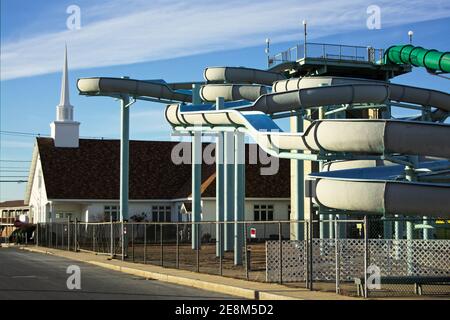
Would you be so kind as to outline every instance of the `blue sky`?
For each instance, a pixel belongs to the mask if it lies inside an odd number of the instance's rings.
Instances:
[[[128,76],[139,79],[164,79],[169,82],[201,80],[204,67],[224,65],[265,68],[264,40],[268,36],[272,41],[272,54],[302,41],[302,19],[308,19],[309,38],[317,42],[337,43],[385,48],[393,44],[407,42],[407,31],[414,30],[414,44],[444,51],[449,51],[450,15],[450,2],[445,0],[429,1],[379,1],[353,0],[333,1],[327,0],[307,1],[295,0],[227,1],[222,2],[201,0],[195,1],[170,0],[166,1],[122,0],[73,1],[57,0],[1,0],[1,97],[0,122],[1,130],[50,134],[49,123],[55,119],[55,108],[59,101],[59,91],[64,45],[67,41],[69,56],[71,101],[75,108],[75,119],[81,122],[80,136],[115,138],[119,136],[119,111],[117,103],[107,98],[90,98],[79,96],[75,86],[76,78],[92,76]],[[130,136],[134,139],[157,140],[170,140],[170,129],[163,117],[164,106],[141,101],[132,107]],[[34,138],[1,134],[0,139],[0,159],[30,160]],[[449,80],[437,78],[417,68],[410,74],[395,78],[395,82],[431,88],[448,92]],[[0,201],[23,198],[25,184],[0,183]],[[74,3],[81,8],[81,29],[72,31],[66,28],[67,8]],[[368,5],[378,5],[381,10],[381,30],[369,30],[366,25]],[[29,168],[27,163],[0,163],[3,175],[16,175],[5,171],[12,167]]]

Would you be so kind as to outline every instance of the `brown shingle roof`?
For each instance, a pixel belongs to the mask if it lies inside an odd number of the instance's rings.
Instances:
[[[119,199],[120,163],[120,140],[102,140],[80,139],[78,148],[55,148],[52,138],[37,138],[37,142],[48,199]],[[177,165],[171,161],[172,148],[179,142],[143,141],[130,141],[130,199],[137,200],[187,198],[191,193],[191,165]],[[274,176],[259,176],[259,165],[246,165],[247,174],[246,193],[247,197],[290,197],[289,174],[289,161],[281,160],[280,165],[280,172]],[[215,165],[202,165],[202,181],[207,187],[202,196],[215,197],[215,182],[207,180],[215,173]]]
[[[25,207],[24,202],[24,200],[12,200],[8,201],[0,202],[0,208],[15,207]]]

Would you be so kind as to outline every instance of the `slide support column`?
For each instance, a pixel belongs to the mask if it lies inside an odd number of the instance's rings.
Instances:
[[[223,233],[224,209],[224,142],[224,136],[223,132],[218,132],[216,140],[216,148],[215,152],[216,158],[216,223],[216,257],[222,257],[224,252]],[[223,108],[224,103],[224,99],[220,97],[216,98],[216,109],[219,110]]]
[[[234,192],[234,155],[235,141],[233,132],[225,132],[224,135],[224,204],[224,219],[226,223],[224,225],[224,249],[227,253],[233,250],[233,243],[234,241],[232,221],[234,220],[234,198],[233,200]]]
[[[200,246],[199,239],[200,225],[197,223],[201,221],[201,174],[202,152],[202,136],[201,132],[193,132],[192,141],[192,223],[192,236],[191,234],[192,248],[193,250],[197,250]],[[199,92],[200,87],[194,84],[192,88],[193,100],[193,104],[201,104]]]
[[[312,217],[305,217],[305,196],[304,187],[305,183],[304,178],[304,161],[300,160],[290,160],[291,170],[291,215],[290,219],[294,221],[302,221],[307,220],[312,221]],[[295,222],[290,225],[291,240],[301,240],[305,239],[304,230],[304,223]],[[295,133],[299,133],[303,132],[303,118],[300,116],[295,116],[291,118],[291,132]]]
[[[234,203],[234,218],[235,222],[234,227],[234,265],[242,265],[242,252],[244,231],[243,228],[243,224],[238,222],[244,221],[245,215],[245,134],[237,131],[235,133],[235,162],[234,164],[235,168],[234,172],[235,176]]]

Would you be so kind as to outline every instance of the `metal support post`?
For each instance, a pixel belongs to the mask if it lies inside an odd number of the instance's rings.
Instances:
[[[198,225],[196,226],[198,231],[196,234],[196,238],[197,242],[199,245],[196,246],[196,272],[200,272],[200,231],[200,225],[196,224]]]
[[[304,201],[305,197],[304,187],[305,183],[304,176],[304,160],[290,160],[291,172],[291,215],[290,219],[297,222],[291,223],[290,231],[292,240],[304,240],[304,229],[303,224],[299,222],[305,220],[305,205]],[[291,132],[295,133],[299,133],[303,132],[303,118],[300,116],[295,116],[291,118]]]
[[[423,233],[423,240],[429,240],[429,233],[430,229],[428,228],[429,224],[428,217],[424,216],[423,219],[423,226],[424,224]]]
[[[115,257],[114,256],[114,229],[112,215],[110,215],[110,246],[111,258]]]
[[[162,268],[164,265],[164,252],[163,235],[163,224],[160,224],[160,247],[161,263]]]
[[[249,280],[249,275],[251,260],[250,262],[251,256],[250,258],[247,246],[247,238],[248,234],[247,229],[247,225],[245,222],[243,226],[244,230],[244,247],[245,261],[246,279]]]
[[[283,282],[283,260],[282,235],[282,225],[280,221],[278,224],[279,243],[279,283],[282,284]]]
[[[392,221],[390,221],[384,218],[383,223],[384,239],[392,239]]]
[[[200,132],[194,132],[192,138],[192,223],[192,249],[197,250],[200,245],[199,240],[198,242],[199,236],[199,225],[195,222],[200,222],[201,218],[201,177],[202,155],[202,136]],[[200,95],[200,85],[194,84],[192,86],[192,96],[193,104],[200,104],[202,103]]]
[[[234,150],[235,146],[234,133],[232,132],[225,132],[224,135],[224,221],[226,222],[224,225],[224,251],[228,252],[233,250],[233,231],[231,222],[235,219],[233,217],[234,213],[234,198],[233,200],[234,192]]]
[[[74,235],[74,251],[77,252],[78,252],[78,232],[79,228],[78,224],[78,220],[79,219],[75,218],[75,223],[74,228],[75,226]]]
[[[66,250],[70,251],[70,243],[71,245],[70,240],[70,222],[71,224],[70,218],[68,218],[67,231],[68,237],[67,241],[67,245],[68,249]]]
[[[335,231],[335,269],[336,275],[335,273],[336,281],[336,294],[340,294],[340,260],[339,235],[338,216],[336,216],[334,221]]]
[[[131,225],[131,238],[132,254],[132,261],[135,262],[135,251],[134,240],[135,236],[134,233],[134,226],[136,225],[132,224]]]
[[[329,239],[333,239],[335,238],[334,233],[335,230],[334,223],[335,225],[334,216],[330,214],[328,216],[329,223],[328,221],[329,235]]]
[[[224,220],[224,135],[222,131],[217,133],[215,154],[216,158],[216,256],[219,257],[223,255],[224,245],[222,239],[218,235],[223,233],[219,230],[224,226],[220,223]],[[216,109],[219,110],[223,108],[224,104],[224,99],[221,97],[217,97],[216,102]]]
[[[242,229],[243,225],[239,222],[243,221],[245,217],[245,134],[240,132],[235,132],[235,168],[234,172],[235,176],[234,203],[234,265],[242,265],[243,230]]]
[[[202,146],[201,133],[195,131],[192,137],[192,223],[192,249],[195,251],[200,244],[197,240],[199,238],[197,234],[199,225],[196,223],[201,221],[201,172],[202,150]]]
[[[180,236],[179,231],[179,225],[177,222],[176,227],[176,268],[179,269],[179,240]]]
[[[364,297],[368,299],[368,276],[369,256],[369,251],[368,253],[369,247],[369,237],[368,232],[369,228],[368,223],[368,219],[366,215],[364,218]]]
[[[147,225],[148,224],[144,223],[144,247],[143,260],[145,265],[146,263],[146,257],[147,249],[146,251],[147,243]]]
[[[219,252],[219,275],[222,276],[223,274],[223,255],[224,253],[221,249]],[[219,231],[218,237],[220,242],[223,243],[223,233],[224,227],[223,229],[223,224],[222,222],[218,224],[222,225],[220,226],[218,231]]]

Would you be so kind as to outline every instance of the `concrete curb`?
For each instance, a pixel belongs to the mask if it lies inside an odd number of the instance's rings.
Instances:
[[[125,273],[141,277],[148,279],[152,279],[174,284],[181,285],[214,292],[219,293],[232,295],[246,299],[257,300],[301,300],[293,297],[251,289],[244,288],[228,285],[215,283],[210,281],[189,278],[157,272],[146,271],[138,269],[120,266],[114,264],[82,259],[77,259],[74,257],[69,257],[48,251],[25,247],[21,247],[20,249],[35,253],[48,254],[62,257],[86,263],[107,269]]]

